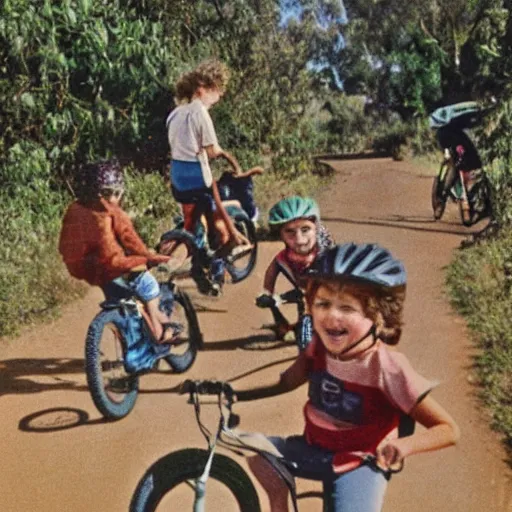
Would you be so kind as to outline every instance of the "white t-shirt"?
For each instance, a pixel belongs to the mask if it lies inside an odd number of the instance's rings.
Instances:
[[[168,133],[168,138],[171,150],[171,156],[173,160],[188,162],[199,162],[201,166],[203,178],[206,185],[210,187],[213,179],[206,152],[204,148],[210,145],[218,146],[218,141],[212,120],[206,107],[198,98],[191,102],[177,107],[169,115],[166,122]]]
[[[190,103],[178,106],[169,115],[167,119],[166,124],[168,131],[168,138],[171,149],[172,159],[186,161],[197,161],[199,153],[203,151],[203,148],[210,145],[214,145],[218,146],[218,141],[212,120],[207,109],[199,99],[195,99]]]

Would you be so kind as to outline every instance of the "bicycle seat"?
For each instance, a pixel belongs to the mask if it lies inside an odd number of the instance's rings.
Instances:
[[[278,458],[283,458],[283,456],[269,440],[266,436],[258,432],[246,432],[236,429],[232,430],[234,436],[233,439],[238,442],[240,447],[242,448],[246,447],[257,451],[268,453]]]

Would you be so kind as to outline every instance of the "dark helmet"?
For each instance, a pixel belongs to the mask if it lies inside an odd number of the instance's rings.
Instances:
[[[389,251],[375,244],[364,244],[346,243],[329,249],[320,254],[307,272],[308,277],[314,279],[346,279],[351,281],[367,283],[387,290],[404,289],[407,281],[405,268],[402,262],[394,258]]]
[[[116,192],[120,192],[124,190],[124,177],[122,169],[117,159],[104,161],[88,164],[83,167],[80,173],[79,180],[79,189],[77,195],[84,198],[93,199],[105,191]]]
[[[268,221],[271,227],[278,227],[288,222],[298,219],[312,219],[315,221],[320,221],[320,212],[317,204],[312,198],[305,198],[298,196],[292,196],[281,200],[270,209]]]

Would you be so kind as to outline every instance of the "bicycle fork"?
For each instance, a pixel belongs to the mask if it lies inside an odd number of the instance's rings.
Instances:
[[[195,496],[193,512],[205,512],[206,483],[209,477],[215,453],[216,443],[214,443],[210,448],[209,456],[203,472],[201,476],[196,480],[195,485]]]

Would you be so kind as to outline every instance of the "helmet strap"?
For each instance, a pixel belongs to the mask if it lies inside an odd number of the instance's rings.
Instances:
[[[365,334],[358,340],[353,343],[337,354],[330,353],[329,351],[329,355],[335,359],[340,359],[340,356],[347,353],[368,338],[371,334],[373,338],[372,344],[368,348],[368,349],[372,347],[377,343],[378,337],[376,331],[376,325],[372,323],[372,325],[366,334]]]

